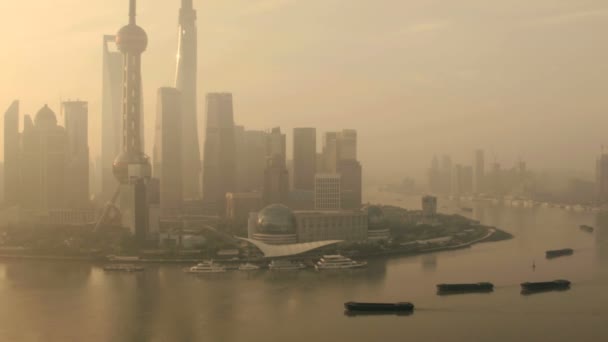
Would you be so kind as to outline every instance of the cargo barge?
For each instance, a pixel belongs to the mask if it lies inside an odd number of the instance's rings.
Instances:
[[[558,290],[566,290],[570,288],[571,282],[567,280],[553,280],[555,281],[537,282],[526,282],[521,284],[522,294],[526,294],[538,292]]]
[[[579,228],[584,231],[587,232],[592,233],[594,230],[594,228],[590,226],[586,225],[580,225]]]
[[[414,310],[414,305],[408,302],[386,303],[372,303],[352,302],[348,302],[343,305],[347,312],[356,313],[388,313],[411,312]]]
[[[470,293],[485,293],[492,292],[494,288],[493,284],[489,282],[479,282],[481,283],[447,284],[437,284],[437,293],[441,295],[442,294],[447,294]]]
[[[546,251],[546,258],[551,259],[549,258],[554,258],[564,256],[568,256],[573,254],[574,250],[570,248],[566,248],[564,249],[554,250],[550,250]]]

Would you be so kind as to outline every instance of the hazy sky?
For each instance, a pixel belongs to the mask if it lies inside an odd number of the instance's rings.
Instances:
[[[199,16],[199,130],[204,128],[204,92],[225,90],[234,93],[236,122],[257,130],[279,125],[290,133],[293,126],[315,126],[321,131],[355,127],[360,133],[359,155],[368,179],[383,176],[421,175],[435,152],[451,152],[456,161],[469,163],[474,148],[481,146],[508,166],[521,156],[533,167],[591,169],[602,142],[608,145],[608,6],[607,0],[440,0],[194,0]],[[0,1],[0,27],[4,48],[0,58],[0,112],[14,99],[21,99],[22,113],[34,113],[47,102],[58,113],[60,99],[80,99],[90,101],[91,156],[98,155],[100,134],[101,56],[102,35],[115,33],[127,20],[128,0],[45,0],[11,1]],[[148,33],[150,41],[143,63],[145,98],[146,140],[150,151],[154,120],[157,88],[173,84],[177,38],[176,26],[179,0],[139,0],[138,22]]]

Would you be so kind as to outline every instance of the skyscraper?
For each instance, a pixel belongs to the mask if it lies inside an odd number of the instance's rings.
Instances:
[[[314,182],[316,170],[316,128],[294,128],[293,163],[293,169],[294,189],[312,191],[314,190]]]
[[[20,158],[19,154],[20,146],[19,119],[19,101],[14,101],[4,115],[4,139],[3,143],[4,149],[4,199],[6,204],[11,205],[15,205],[19,203],[20,165]]]
[[[146,196],[146,187],[145,182],[151,177],[151,168],[149,158],[143,152],[142,128],[143,117],[142,112],[141,55],[146,49],[148,41],[147,35],[143,29],[136,24],[136,0],[130,0],[129,24],[120,29],[116,36],[116,43],[123,56],[123,96],[122,151],[115,160],[113,166],[113,173],[121,184],[120,195],[120,208],[122,212],[123,225],[130,228],[131,232],[135,234],[137,240],[141,242],[147,237],[148,223],[148,214]]]
[[[338,132],[328,132],[324,135],[323,142],[323,147],[322,154],[323,164],[322,171],[326,173],[335,173],[337,169],[338,149]]]
[[[287,159],[286,152],[286,135],[282,133],[280,127],[274,127],[267,135],[267,141],[266,154],[267,158],[272,158],[277,155],[279,155],[285,160]]]
[[[160,203],[161,215],[166,216],[175,216],[180,214],[183,200],[182,187],[183,182],[181,145],[182,141],[180,134],[181,130],[181,94],[176,88],[159,88],[157,98],[157,112],[155,128],[155,140],[153,157],[154,169],[154,177],[160,179]]]
[[[474,171],[473,182],[473,191],[476,195],[484,192],[485,172],[485,165],[484,150],[477,150],[475,153]]]
[[[316,210],[337,210],[341,209],[341,176],[338,174],[317,174],[315,177],[314,204]]]
[[[263,131],[246,130],[244,133],[245,153],[244,163],[246,164],[247,174],[245,181],[244,191],[262,191],[264,187],[264,173],[266,166],[266,146],[267,134]]]
[[[207,118],[206,125],[206,132],[203,168],[203,197],[205,202],[218,204],[218,213],[222,215],[225,213],[225,199],[226,193],[235,191],[236,173],[236,151],[234,133],[234,127],[232,94],[228,93],[212,93],[207,95],[206,102],[206,114]]]
[[[198,198],[200,194],[200,153],[197,118],[197,34],[196,19],[197,15],[194,9],[192,0],[182,0],[179,15],[179,35],[176,80],[176,88],[181,92],[182,116],[182,127],[180,136],[182,140],[182,175],[183,197],[189,199]]]
[[[337,133],[337,162],[344,160],[357,160],[357,131],[350,129],[346,129]]]
[[[123,61],[122,54],[118,51],[112,50],[116,48],[116,37],[113,35],[104,35],[103,41],[102,110],[101,108],[102,132],[101,157],[99,171],[101,174],[101,179],[102,199],[109,200],[117,188],[119,183],[114,176],[112,170],[112,163],[121,150],[122,134],[122,115],[121,111],[122,105],[122,83]]]
[[[25,117],[21,154],[20,173],[21,181],[19,185],[20,204],[26,209],[40,210],[61,209],[65,207],[66,191],[66,174],[67,138],[65,129],[57,124],[57,119],[55,114],[46,104],[36,115],[33,123],[29,116]]]
[[[362,204],[362,167],[359,161],[351,159],[345,159],[338,162],[337,172],[340,174],[341,184],[340,188],[341,200],[341,209],[360,209]]]
[[[62,103],[65,120],[65,128],[67,133],[66,182],[69,186],[66,187],[66,199],[68,208],[80,208],[89,206],[89,156],[88,133],[88,103],[81,101],[70,101]]]
[[[601,155],[599,157],[596,162],[596,196],[597,204],[602,205],[608,204],[608,154],[602,151]]]
[[[273,157],[267,158],[267,164],[264,175],[264,183],[263,200],[265,205],[276,204],[280,204],[287,205],[288,201],[289,187],[289,177],[285,160],[281,154],[274,154]]]

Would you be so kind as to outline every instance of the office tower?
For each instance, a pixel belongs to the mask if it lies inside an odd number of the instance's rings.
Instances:
[[[435,216],[437,213],[437,197],[431,196],[424,196],[422,199],[422,212],[424,217],[427,218]]]
[[[428,177],[429,187],[431,191],[432,192],[436,194],[441,192],[441,174],[439,166],[439,162],[437,156],[434,156],[431,163],[431,166],[428,172]]]
[[[67,135],[65,129],[57,124],[56,114],[46,105],[36,114],[33,123],[29,116],[25,116],[24,128],[22,140],[20,171],[21,179],[19,188],[20,204],[26,209],[40,210],[59,209],[64,208],[66,196],[66,179]]]
[[[316,171],[316,128],[294,128],[293,163],[293,185],[294,189],[312,191],[314,190],[314,182]]]
[[[463,166],[460,181],[460,185],[461,193],[466,194],[470,194],[473,192],[474,174],[474,170],[472,166]]]
[[[181,93],[182,115],[181,143],[182,149],[182,179],[183,195],[185,199],[194,199],[200,197],[200,176],[201,172],[200,155],[200,148],[198,135],[197,102],[197,29],[196,22],[197,14],[193,7],[193,0],[182,0],[179,15],[179,36],[177,60],[176,87]]]
[[[596,192],[597,204],[604,205],[608,203],[608,153],[604,153],[603,150],[596,162]]]
[[[335,173],[337,168],[338,150],[338,132],[328,132],[324,135],[323,144],[323,148],[322,152],[323,156],[323,166],[322,171],[326,173]]]
[[[357,160],[357,134],[356,130],[346,129],[337,133],[337,162],[344,160]]]
[[[117,38],[113,35],[105,35],[103,38],[103,44],[102,107],[101,111],[102,129],[101,159],[99,165],[99,171],[101,174],[101,188],[102,198],[106,201],[110,199],[117,188],[119,184],[113,174],[112,169],[112,165],[114,160],[121,150],[122,132],[122,83],[123,61],[122,54],[118,51],[115,42]]]
[[[264,183],[263,200],[265,205],[276,204],[282,204],[286,205],[288,201],[289,187],[289,177],[285,160],[280,154],[274,154],[274,156],[267,159],[267,164],[264,175]]]
[[[233,109],[232,94],[228,93],[212,93],[207,95],[206,102],[206,132],[203,168],[203,199],[209,203],[214,203],[218,205],[218,214],[224,215],[225,211],[225,199],[226,193],[235,191],[236,173],[236,151],[234,133]]]
[[[461,196],[464,192],[464,186],[463,182],[464,178],[464,167],[459,164],[455,164],[452,169],[450,185],[451,187],[450,194],[454,196]]]
[[[20,155],[19,111],[19,101],[14,101],[4,115],[4,139],[3,143],[4,149],[4,200],[7,205],[15,205],[19,203],[20,191],[19,187],[20,181]]]
[[[130,0],[129,24],[120,29],[116,36],[116,43],[123,56],[123,82],[122,87],[123,91],[122,124],[122,150],[115,160],[113,166],[113,173],[120,183],[120,208],[122,213],[123,225],[129,228],[139,242],[143,242],[147,238],[148,224],[148,209],[146,197],[146,181],[151,177],[151,168],[149,158],[143,152],[142,128],[143,117],[142,112],[141,55],[146,49],[148,40],[145,31],[136,24],[136,0]]]
[[[440,170],[440,183],[441,193],[446,194],[450,194],[452,189],[452,184],[451,186],[452,178],[452,161],[450,155],[444,155],[442,158]]]
[[[338,162],[337,172],[341,177],[341,184],[340,188],[341,198],[341,209],[360,209],[362,204],[362,166],[357,160],[349,159],[345,159]]]
[[[4,186],[5,188],[4,177],[4,173],[5,171],[3,162],[0,162],[0,203],[4,204],[5,195]]]
[[[262,131],[247,130],[244,132],[245,156],[245,161],[247,173],[243,190],[246,191],[262,191],[264,187],[264,174],[267,162],[266,161],[266,150],[267,136],[266,132]]]
[[[236,167],[235,178],[235,191],[240,192],[246,192],[246,185],[248,174],[248,170],[247,163],[245,135],[245,130],[244,126],[236,125],[234,129],[235,145],[235,163]]]
[[[89,156],[88,133],[88,103],[81,101],[69,101],[63,103],[63,109],[65,121],[65,127],[67,134],[66,179],[66,199],[68,208],[81,208],[89,206]]]
[[[155,140],[153,156],[154,169],[153,169],[154,177],[160,181],[159,192],[160,211],[162,216],[174,216],[179,215],[182,207],[183,195],[183,184],[182,141],[180,134],[182,126],[182,112],[181,93],[176,88],[159,88],[157,95],[157,112],[155,128]]]
[[[286,135],[281,133],[280,127],[274,127],[267,135],[267,139],[266,154],[267,158],[272,158],[277,155],[281,156],[285,162],[287,158],[286,153]]]
[[[314,192],[315,208],[317,210],[341,210],[341,176],[338,174],[317,174],[315,177],[315,188]]]
[[[478,194],[485,192],[484,186],[485,178],[485,165],[484,150],[477,150],[475,153],[474,167],[473,186],[473,193]]]

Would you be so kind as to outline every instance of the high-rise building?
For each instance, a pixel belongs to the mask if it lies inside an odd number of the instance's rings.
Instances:
[[[218,214],[225,215],[225,197],[227,193],[235,191],[236,181],[236,148],[235,144],[233,110],[232,94],[228,93],[212,93],[207,95],[206,102],[206,114],[207,118],[206,125],[206,134],[204,151],[203,174],[203,199],[207,202],[217,204],[218,210]]]
[[[235,190],[238,192],[248,192],[246,184],[248,176],[247,157],[246,153],[247,149],[245,137],[245,127],[240,125],[235,125],[234,131],[235,143],[235,158],[236,164]]]
[[[485,164],[484,151],[482,150],[475,151],[473,186],[473,191],[476,195],[484,192],[485,172]]]
[[[357,160],[357,131],[350,129],[346,129],[337,133],[337,162],[344,160]]]
[[[315,210],[341,210],[341,176],[338,174],[317,174],[315,177],[315,188],[314,192]]]
[[[4,200],[7,205],[15,205],[19,203],[20,191],[19,187],[20,181],[20,155],[19,111],[19,101],[14,101],[4,115],[4,139],[3,143],[4,151]]]
[[[422,210],[423,216],[427,218],[435,216],[437,213],[437,197],[431,196],[424,196],[422,199]]]
[[[453,174],[452,167],[452,158],[448,155],[443,155],[441,162],[440,173],[440,177],[441,193],[446,194],[451,193],[452,189],[452,172]]]
[[[293,160],[293,184],[294,189],[312,191],[314,190],[314,182],[316,171],[316,159],[317,155],[316,150],[316,128],[295,128],[294,131]]]
[[[122,83],[123,61],[122,54],[118,51],[115,42],[117,38],[113,35],[105,35],[103,38],[103,48],[102,103],[101,114],[102,128],[101,159],[98,167],[101,177],[101,193],[104,200],[109,200],[117,189],[119,183],[114,176],[112,170],[112,165],[115,158],[121,151],[122,135]]]
[[[4,185],[5,187],[4,178],[4,173],[5,171],[3,162],[0,162],[0,203],[4,203],[5,196]]]
[[[246,130],[244,133],[244,153],[245,155],[243,159],[247,172],[242,189],[247,192],[256,191],[262,191],[264,187],[264,174],[267,162],[266,161],[266,145],[267,137],[265,132],[261,131]]]
[[[24,128],[22,140],[20,171],[21,181],[18,186],[21,206],[27,209],[40,210],[61,209],[65,207],[66,201],[66,172],[67,148],[67,135],[65,129],[57,124],[56,114],[46,105],[37,113],[33,123],[29,116],[25,116]]]
[[[335,173],[337,169],[338,151],[338,132],[328,132],[324,135],[323,144],[323,148],[322,152],[323,158],[323,166],[322,171],[325,173]]]
[[[441,174],[439,166],[439,162],[437,156],[434,156],[431,163],[431,166],[428,172],[429,184],[430,191],[436,194],[441,192]]]
[[[267,165],[264,176],[264,184],[263,199],[265,205],[276,204],[280,204],[287,205],[289,192],[289,177],[285,160],[280,154],[274,154],[274,156],[267,159]]]
[[[120,208],[122,213],[123,225],[129,228],[139,242],[143,242],[148,236],[148,221],[149,217],[146,190],[146,183],[151,177],[151,167],[149,159],[143,151],[143,138],[142,92],[141,55],[146,50],[148,41],[147,35],[143,29],[136,24],[136,0],[130,0],[129,18],[129,24],[120,29],[116,36],[116,43],[123,56],[123,70],[122,87],[123,91],[122,112],[122,150],[113,163],[113,173],[120,183]]]
[[[182,127],[180,136],[182,140],[181,147],[182,172],[183,178],[182,183],[184,199],[192,199],[200,197],[200,153],[197,118],[197,28],[196,24],[197,14],[193,6],[193,0],[182,0],[179,15],[179,38],[177,60],[176,88],[181,92],[182,110]]]
[[[155,140],[153,156],[154,169],[153,169],[154,177],[158,179],[160,183],[159,188],[159,199],[161,216],[176,216],[180,214],[182,207],[183,196],[182,191],[183,174],[182,169],[183,164],[181,160],[183,156],[181,152],[182,144],[181,134],[182,122],[181,123],[182,115],[181,111],[182,105],[180,92],[174,88],[159,88],[157,95],[157,112],[155,128]]]
[[[281,132],[280,127],[274,127],[267,135],[267,139],[266,154],[267,158],[272,158],[277,155],[281,156],[285,160],[287,159],[286,152],[286,135]]]
[[[604,153],[603,150],[596,162],[596,198],[598,205],[603,205],[608,204],[608,153]]]
[[[338,162],[338,173],[341,177],[341,184],[340,188],[341,196],[341,209],[360,209],[362,204],[362,168],[361,163],[356,160],[349,159],[345,159]]]
[[[63,103],[63,109],[65,121],[65,128],[67,133],[66,180],[66,199],[68,208],[81,208],[89,206],[89,156],[88,133],[88,103],[81,101],[69,101]]]

